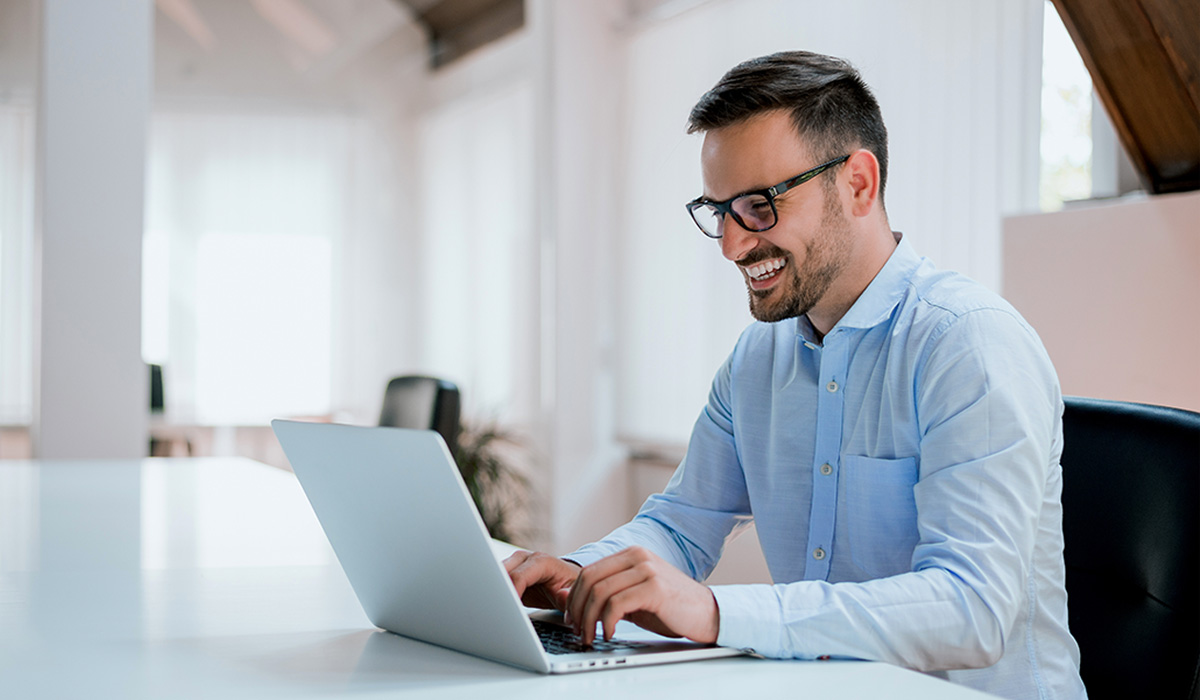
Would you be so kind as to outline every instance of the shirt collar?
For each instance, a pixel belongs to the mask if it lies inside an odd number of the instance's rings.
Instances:
[[[903,297],[910,281],[922,261],[902,234],[897,232],[898,244],[885,264],[848,311],[835,325],[830,334],[839,328],[849,328],[864,329],[873,327],[888,319]],[[798,318],[797,333],[807,339],[814,337],[813,328],[805,315]]]

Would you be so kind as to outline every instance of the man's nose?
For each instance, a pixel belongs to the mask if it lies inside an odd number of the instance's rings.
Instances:
[[[728,260],[737,262],[758,245],[758,236],[742,227],[731,215],[725,215],[721,227],[723,235],[720,240],[723,256]]]

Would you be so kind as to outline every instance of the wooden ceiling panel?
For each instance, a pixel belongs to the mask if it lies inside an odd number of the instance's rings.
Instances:
[[[434,68],[441,67],[474,50],[521,28],[524,24],[524,0],[399,0],[411,8],[418,22],[428,29],[430,37],[430,53],[431,63]]]
[[[1165,52],[1188,89],[1190,98],[1194,104],[1200,105],[1200,4],[1193,2],[1165,2],[1161,0],[1143,0],[1141,5],[1163,45]]]
[[[1200,4],[1193,0],[1052,0],[1090,73],[1098,97],[1104,105],[1128,154],[1154,192],[1171,192],[1200,189]]]

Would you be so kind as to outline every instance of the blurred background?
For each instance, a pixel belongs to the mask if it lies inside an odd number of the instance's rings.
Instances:
[[[689,221],[682,204],[700,194],[699,137],[684,134],[689,108],[729,67],[750,57],[791,48],[847,57],[875,90],[891,135],[887,207],[892,224],[939,266],[961,271],[1013,299],[1045,338],[1068,392],[1200,409],[1200,373],[1195,366],[1195,223],[1164,225],[1189,237],[1151,250],[1149,267],[1125,268],[1138,245],[1103,243],[1111,208],[1148,199],[1055,7],[1043,0],[901,0],[897,2],[777,0],[0,0],[0,458],[126,457],[154,453],[169,456],[242,455],[287,468],[267,424],[275,416],[375,425],[390,378],[414,374],[445,378],[460,388],[463,426],[498,426],[508,438],[506,456],[530,490],[520,515],[523,543],[562,551],[601,534],[630,516],[677,464],[716,370],[750,319],[740,275]],[[1190,294],[1191,316],[1170,331],[1190,353],[1111,363],[1101,347],[1122,323],[1095,289],[1107,289],[1142,311],[1148,304],[1129,295],[1149,289],[1176,301]],[[1084,249],[1110,251],[1099,263],[1053,247],[1057,232],[1083,235]],[[1200,209],[1191,195],[1163,217],[1183,222]],[[78,54],[91,46],[102,57],[80,72]],[[1137,353],[1137,328],[1128,333],[1118,358]],[[1083,325],[1058,336],[1059,313]],[[1071,224],[1073,209],[1102,223]]]

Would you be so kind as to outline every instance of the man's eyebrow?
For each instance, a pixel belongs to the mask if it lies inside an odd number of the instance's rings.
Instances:
[[[766,185],[764,186],[747,189],[724,199],[715,199],[702,194],[699,200],[707,202],[727,202],[745,195],[765,192],[770,189],[773,185]]]

